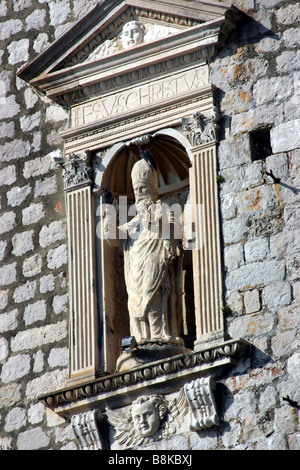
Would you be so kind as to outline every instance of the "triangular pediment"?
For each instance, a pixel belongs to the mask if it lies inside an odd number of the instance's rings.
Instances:
[[[137,47],[143,44],[147,44],[180,32],[194,26],[201,24],[204,20],[160,12],[134,6],[127,4],[125,10],[121,9],[117,14],[110,18],[110,22],[106,24],[105,18],[99,21],[98,28],[75,50],[70,52],[55,68],[55,70],[71,67],[83,63],[89,63],[111,55]]]
[[[148,63],[157,64],[161,50],[163,60],[167,60],[169,55],[175,57],[183,50],[185,39],[191,45],[186,48],[186,53],[204,47],[215,47],[233,29],[238,10],[215,0],[198,1],[174,0],[107,0],[101,2],[61,37],[18,73],[20,77],[53,99],[69,91],[82,89],[84,83],[91,85],[108,76],[111,70],[115,75],[120,73],[115,64],[126,68],[128,64],[135,64],[136,71],[153,51]],[[171,37],[176,42],[177,52],[172,52]]]

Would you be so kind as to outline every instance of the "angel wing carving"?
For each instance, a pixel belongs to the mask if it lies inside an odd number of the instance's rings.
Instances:
[[[178,428],[182,423],[183,418],[187,414],[188,410],[188,405],[184,389],[183,387],[179,392],[176,398],[170,403],[168,411],[165,422],[163,433],[163,437],[170,435],[175,433]]]
[[[136,434],[136,431],[132,422],[131,414],[124,414],[107,408],[105,414],[108,418],[108,422],[113,426],[116,431],[116,433],[114,437],[116,441],[118,441],[121,446],[128,447],[135,446],[141,444],[143,440],[141,437]]]

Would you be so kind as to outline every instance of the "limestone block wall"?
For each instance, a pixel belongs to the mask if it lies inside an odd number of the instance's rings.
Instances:
[[[210,64],[211,81],[217,87],[222,129],[218,153],[224,281],[225,327],[229,338],[245,338],[252,345],[250,355],[217,383],[216,398],[221,424],[211,430],[173,438],[156,444],[159,449],[235,449],[298,450],[300,446],[299,419],[300,389],[299,319],[300,301],[300,203],[300,6],[298,0],[234,0],[233,4],[248,14],[248,18]],[[60,154],[63,146],[58,132],[68,126],[68,111],[49,102],[16,77],[16,72],[98,2],[93,0],[0,0],[0,316],[0,449],[77,449],[77,444],[71,426],[36,399],[39,395],[65,386],[68,373],[68,294],[65,205],[61,177],[52,167],[51,153]],[[272,151],[251,159],[251,143],[256,136],[250,133],[264,129],[269,134]],[[281,180],[277,183],[270,174]]]
[[[68,302],[65,204],[62,181],[52,167],[51,155],[62,153],[62,143],[58,133],[68,125],[68,112],[38,96],[27,84],[16,77],[17,71],[52,42],[96,4],[94,0],[61,0],[57,1],[31,0],[1,0],[0,5],[0,71],[0,190],[1,194],[0,239],[0,443],[0,449],[76,449],[73,432],[70,425],[42,405],[36,397],[53,387],[63,387],[68,373]]]

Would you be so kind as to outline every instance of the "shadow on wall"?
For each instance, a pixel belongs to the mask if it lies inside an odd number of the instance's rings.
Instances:
[[[252,370],[265,367],[267,364],[274,363],[274,360],[269,356],[253,345],[251,345],[248,356],[245,356],[244,360],[239,362],[237,366],[230,369],[229,373],[225,379],[231,377],[236,377],[237,379],[247,373],[250,368]],[[227,386],[221,382],[216,382],[215,397],[218,415],[220,418],[220,427],[219,431],[225,427],[226,423],[223,418],[227,411],[234,402],[234,396]]]

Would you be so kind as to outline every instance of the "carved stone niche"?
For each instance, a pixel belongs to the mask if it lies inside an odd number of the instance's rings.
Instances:
[[[215,96],[216,91],[209,80],[209,62],[242,18],[238,10],[215,1],[189,2],[181,0],[107,0],[93,10],[21,71],[18,75],[55,102],[70,110],[70,128],[60,134],[64,143],[64,157],[54,162],[62,171],[65,187],[69,253],[70,343],[70,377],[63,390],[51,390],[42,398],[46,405],[71,421],[81,448],[98,449],[109,445],[107,425],[116,428],[115,440],[123,447],[138,446],[169,435],[183,422],[187,432],[198,430],[218,423],[213,394],[213,378],[221,377],[226,367],[236,362],[245,351],[246,343],[241,339],[225,338],[222,314],[222,279],[217,181],[217,150],[219,119]],[[150,405],[155,408],[153,428],[134,432],[126,427]],[[136,223],[153,238],[147,238],[147,249],[134,238]],[[165,225],[171,230],[162,236]],[[175,237],[176,227],[181,228]]]

